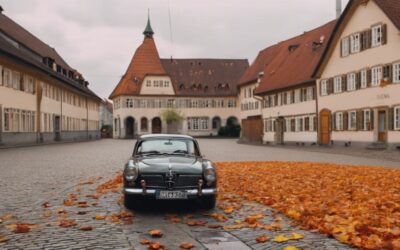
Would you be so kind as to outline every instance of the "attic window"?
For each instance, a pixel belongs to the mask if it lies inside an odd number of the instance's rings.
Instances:
[[[202,66],[202,62],[199,62],[198,65],[201,66]]]
[[[207,92],[208,91],[208,87],[207,84],[204,88],[204,92]]]
[[[323,43],[319,41],[313,41],[312,46],[313,50],[315,50],[322,46]]]
[[[301,44],[292,44],[294,45],[289,45],[288,50],[290,52],[292,52],[296,50],[300,45]]]
[[[183,82],[181,85],[180,83],[179,89],[182,90],[185,88]]]
[[[196,90],[197,88],[198,87],[194,84],[192,84],[192,88],[191,86],[192,90]]]
[[[200,90],[202,89],[202,84],[200,84],[196,87]]]

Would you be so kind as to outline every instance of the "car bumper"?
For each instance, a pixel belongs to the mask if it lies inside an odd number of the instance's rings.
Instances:
[[[199,189],[187,189],[171,190],[174,191],[183,191],[187,193],[189,199],[190,198],[194,198],[203,196],[207,196],[216,195],[217,193],[217,189],[215,188],[206,188],[201,190],[199,193]],[[155,197],[158,190],[159,189],[147,189],[145,190],[141,188],[123,188],[123,193],[128,195],[143,196]]]

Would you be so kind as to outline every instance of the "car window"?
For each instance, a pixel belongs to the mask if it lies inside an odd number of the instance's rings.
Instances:
[[[198,151],[196,146],[193,140],[187,139],[150,139],[139,142],[137,149],[137,154],[144,154],[148,153],[157,154],[181,154],[198,155]]]

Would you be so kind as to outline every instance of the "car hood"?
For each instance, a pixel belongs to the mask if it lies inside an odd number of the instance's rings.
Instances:
[[[144,173],[166,173],[170,169],[176,173],[181,174],[202,174],[202,162],[201,158],[188,157],[172,156],[162,156],[158,157],[154,157],[144,158],[137,159],[137,164],[139,167],[139,173],[143,174]]]

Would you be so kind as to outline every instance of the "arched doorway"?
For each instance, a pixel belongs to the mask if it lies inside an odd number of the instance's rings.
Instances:
[[[330,123],[331,125],[330,119],[331,115],[331,111],[326,109],[324,109],[320,111],[320,125],[319,129],[320,139],[319,137],[320,144],[324,145],[328,145],[329,144],[331,139],[330,136]]]
[[[236,117],[232,116],[228,118],[227,121],[227,126],[230,126],[239,125],[238,119]]]
[[[217,130],[218,131],[220,129],[221,125],[221,118],[219,117],[214,117],[212,120],[212,128],[213,130]]]
[[[125,120],[125,138],[133,138],[134,136],[134,129],[135,119],[132,117],[127,117]]]
[[[162,122],[160,118],[158,117],[156,117],[152,119],[152,133],[161,133],[162,131]]]

